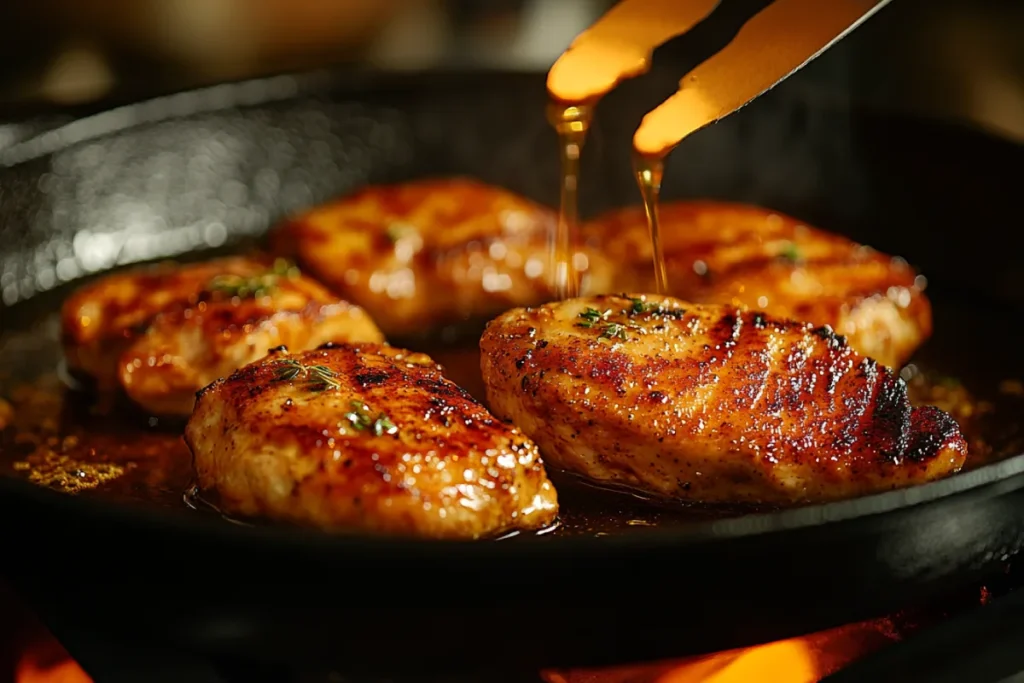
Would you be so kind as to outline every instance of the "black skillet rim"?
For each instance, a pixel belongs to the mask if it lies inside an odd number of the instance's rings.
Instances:
[[[828,503],[722,519],[651,528],[639,528],[627,534],[598,537],[574,536],[555,539],[524,539],[515,543],[482,543],[478,541],[450,541],[340,534],[273,526],[241,527],[205,514],[163,513],[144,504],[114,503],[55,492],[8,476],[0,476],[0,504],[33,504],[83,520],[85,514],[101,525],[131,526],[187,535],[199,532],[227,543],[252,541],[315,550],[395,553],[459,549],[459,554],[485,555],[497,559],[508,555],[564,553],[598,554],[613,550],[642,550],[667,546],[682,547],[695,544],[782,533],[893,513],[950,499],[978,499],[1000,496],[1024,487],[1024,452],[949,478],[917,486]],[[1,166],[16,166],[93,139],[117,134],[138,126],[241,107],[259,106],[329,91],[372,93],[397,88],[423,88],[418,74],[381,74],[359,71],[345,75],[321,70],[239,81],[179,92],[128,104],[77,119],[13,145],[0,152]],[[431,82],[463,87],[467,78],[506,79],[537,78],[536,74],[524,72],[494,73],[447,71],[431,75]],[[932,120],[944,128],[957,128],[992,141],[1011,142],[970,123]],[[10,311],[30,306],[35,296],[6,308]],[[901,118],[915,120],[913,116],[886,114],[886,118]]]

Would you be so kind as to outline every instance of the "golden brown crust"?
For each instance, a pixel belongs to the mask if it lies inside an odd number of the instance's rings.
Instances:
[[[667,497],[713,502],[795,503],[838,499],[920,483],[958,471],[966,456],[966,444],[953,418],[933,408],[911,408],[904,383],[890,371],[859,354],[829,328],[787,321],[733,306],[689,304],[673,298],[601,296],[509,311],[491,323],[481,339],[482,368],[490,405],[497,416],[513,421],[540,446],[549,466],[573,471],[603,483],[626,485]]]
[[[551,300],[549,238],[557,219],[553,211],[507,191],[467,179],[455,178],[364,188],[349,196],[319,207],[278,226],[271,239],[275,252],[296,259],[302,268],[346,298],[368,309],[387,335],[413,335],[430,328],[472,319],[486,319],[514,306],[530,305]],[[604,291],[610,284],[610,265],[598,254],[586,254],[585,285]]]
[[[195,264],[150,266],[110,275],[76,291],[64,304],[62,315],[64,349],[71,370],[94,378],[103,390],[120,386],[131,399],[153,414],[189,415],[196,390],[265,354],[268,349],[286,343],[297,349],[311,348],[328,341],[383,341],[381,333],[361,309],[338,299],[320,284],[294,272],[274,272],[283,266],[263,257],[233,257]],[[258,291],[246,291],[254,285],[266,287]]]
[[[516,529],[536,529],[552,524],[557,514],[557,498],[534,444],[514,428],[504,425],[459,387],[444,377],[441,369],[426,355],[374,344],[338,345],[294,355],[279,351],[202,390],[184,436],[193,454],[200,488],[214,492],[222,509],[237,515],[266,517],[334,530],[353,530],[443,538],[478,538]],[[322,367],[329,371],[327,384],[316,382],[324,377]]]
[[[664,202],[659,211],[671,294],[688,301],[738,305],[784,318],[830,326],[845,336],[856,350],[889,367],[900,367],[931,333],[931,309],[923,290],[923,282],[903,260],[882,254],[843,237],[812,228],[786,215],[752,206],[710,201]],[[616,254],[620,264],[614,291],[656,291],[647,223],[642,208],[632,207],[609,212],[583,228],[593,248]]]

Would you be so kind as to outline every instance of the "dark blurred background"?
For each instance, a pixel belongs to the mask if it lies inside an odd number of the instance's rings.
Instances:
[[[465,67],[544,71],[571,40],[612,4],[607,0],[6,0],[0,3],[0,103],[9,118],[43,110],[92,109],[215,82],[327,66],[410,70]],[[885,10],[821,60],[806,77],[825,93],[873,105],[966,120],[1024,141],[1024,0],[894,0]]]

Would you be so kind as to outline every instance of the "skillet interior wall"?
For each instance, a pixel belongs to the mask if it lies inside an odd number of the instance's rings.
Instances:
[[[112,266],[170,256],[260,236],[275,219],[366,184],[449,174],[473,175],[553,205],[557,199],[558,178],[554,136],[545,122],[542,75],[440,75],[365,77],[352,83],[335,76],[284,77],[164,98],[109,114],[7,149],[0,156],[0,288],[4,306]],[[933,278],[998,297],[1024,298],[1024,277],[1016,263],[1024,235],[1003,229],[1019,223],[1011,168],[1021,168],[1022,147],[981,135],[950,138],[932,124],[850,110],[843,102],[824,101],[795,80],[782,85],[737,114],[693,136],[669,158],[664,198],[705,197],[746,201],[773,207],[908,258]],[[641,115],[671,90],[676,74],[658,73],[626,84],[600,104],[597,123],[584,152],[581,212],[585,216],[639,199],[629,169],[629,139]]]

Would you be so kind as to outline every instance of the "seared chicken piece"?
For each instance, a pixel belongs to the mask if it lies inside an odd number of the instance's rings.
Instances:
[[[845,498],[925,482],[957,471],[964,463],[967,446],[954,419],[934,407],[911,408],[904,382],[890,371],[858,353],[829,328],[788,321],[733,306],[687,304],[675,298],[602,296],[509,311],[490,323],[481,341],[482,365],[488,400],[495,414],[514,423],[537,442],[549,466],[571,471],[601,483],[627,486],[668,498],[712,502],[789,504]]]
[[[556,495],[534,444],[516,429],[503,424],[459,387],[444,377],[441,368],[425,355],[377,344],[335,345],[294,355],[280,350],[201,391],[184,437],[192,452],[200,490],[211,492],[224,511],[247,517],[262,517],[340,531],[361,531],[440,538],[475,538],[545,527],[555,520],[558,508]]]
[[[670,294],[688,301],[739,305],[788,319],[828,325],[847,338],[855,350],[887,366],[898,369],[931,334],[931,307],[923,292],[924,282],[905,262],[857,244],[848,239],[801,224],[790,217],[752,206],[714,202],[669,202],[659,209]],[[612,211],[584,228],[591,245],[617,255],[622,266],[612,291],[656,291],[647,221],[641,207]]]
[[[76,291],[65,303],[62,312],[62,339],[70,371],[93,378],[100,389],[122,388],[130,398],[151,413],[161,415],[188,415],[193,408],[195,393],[207,384],[266,354],[269,349],[284,344],[299,350],[314,348],[328,341],[380,341],[384,339],[372,320],[361,309],[342,300],[283,261],[238,257],[187,265],[167,264],[140,268],[107,276]]]
[[[280,226],[271,237],[275,252],[296,259],[302,268],[340,294],[367,309],[388,336],[406,336],[469,319],[483,321],[514,306],[532,305],[555,299],[550,285],[551,259],[547,241],[558,219],[553,211],[512,193],[467,179],[419,181],[400,185],[371,187],[315,209]],[[600,255],[580,252],[575,260],[582,269],[582,286],[608,292],[610,267]]]

